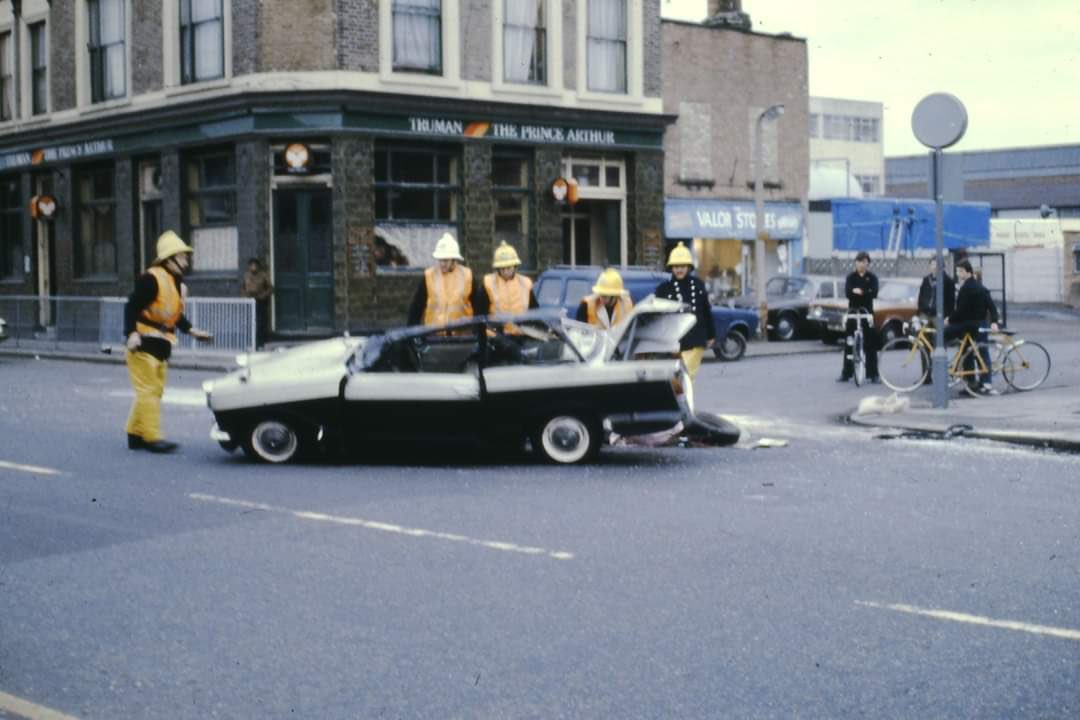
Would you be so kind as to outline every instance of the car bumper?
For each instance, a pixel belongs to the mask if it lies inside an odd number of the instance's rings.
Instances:
[[[649,411],[644,412],[620,413],[609,416],[604,423],[606,429],[621,435],[628,436],[645,434],[669,429],[686,418],[682,411]]]
[[[817,329],[835,333],[844,333],[843,314],[837,311],[824,311],[816,315],[810,315],[808,319],[815,324]]]

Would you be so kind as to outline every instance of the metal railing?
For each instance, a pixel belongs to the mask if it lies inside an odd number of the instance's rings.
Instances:
[[[122,346],[124,342],[123,324],[126,297],[57,296],[46,298],[29,295],[0,295],[0,318],[6,320],[8,339],[4,344],[16,347],[79,351]],[[194,326],[212,333],[215,340],[210,344],[198,343],[185,333],[179,333],[175,352],[189,352],[232,353],[250,351],[255,347],[255,301],[250,298],[199,298],[186,299],[185,314]]]

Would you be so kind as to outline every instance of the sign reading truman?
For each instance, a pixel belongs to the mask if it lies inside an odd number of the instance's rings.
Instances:
[[[665,202],[665,232],[668,238],[704,238],[752,240],[756,239],[755,224],[756,217],[754,203],[716,200],[698,200],[667,198]],[[802,238],[803,218],[801,207],[798,203],[765,203],[764,212],[765,228],[771,238],[778,240],[795,240]]]

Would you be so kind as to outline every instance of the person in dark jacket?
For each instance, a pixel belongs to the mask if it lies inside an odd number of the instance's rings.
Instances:
[[[929,262],[929,272],[923,279],[919,290],[917,310],[931,325],[935,322],[936,314],[936,292],[937,270],[937,257],[932,257]],[[954,311],[956,287],[951,275],[943,274],[944,282],[944,298],[943,302],[944,316],[949,316]]]
[[[988,334],[981,331],[989,318],[991,331],[995,332],[999,329],[998,324],[997,309],[988,290],[975,277],[970,261],[961,259],[956,265],[957,276],[960,283],[954,311],[946,319],[945,338],[946,342],[957,340],[968,334],[975,338],[980,348],[980,353],[986,366],[990,366],[989,350],[987,346]],[[976,379],[979,391],[986,393],[993,393],[990,375]],[[973,370],[969,365],[965,370]]]
[[[682,339],[680,345],[682,358],[692,379],[696,376],[706,350],[715,344],[716,332],[712,317],[707,288],[702,280],[692,274],[693,266],[692,252],[680,241],[669,255],[667,265],[671,272],[671,278],[657,286],[655,293],[656,297],[679,301],[687,305],[698,321]]]
[[[186,289],[181,280],[190,267],[192,250],[174,231],[164,232],[157,241],[155,262],[137,279],[135,287],[125,306],[124,329],[126,340],[126,363],[135,395],[126,425],[128,448],[132,450],[147,450],[154,453],[170,453],[177,449],[177,444],[163,439],[160,425],[161,399],[165,388],[168,361],[179,330],[207,343],[213,339],[209,333],[193,327],[184,313]]]
[[[879,285],[876,275],[868,270],[871,262],[868,252],[862,251],[856,255],[856,269],[847,276],[845,283],[845,294],[848,300],[848,312],[863,309],[873,315],[873,302],[878,293]],[[866,368],[868,381],[874,383],[879,382],[877,357],[878,340],[873,321],[864,323],[863,335],[866,358]],[[843,369],[838,381],[846,383],[853,375],[853,355],[855,320],[849,318],[846,328],[847,336],[844,347]]]

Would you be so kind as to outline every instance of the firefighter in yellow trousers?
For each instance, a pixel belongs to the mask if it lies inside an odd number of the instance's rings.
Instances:
[[[126,362],[135,396],[126,425],[128,449],[145,450],[156,453],[169,453],[177,450],[178,444],[164,440],[160,427],[161,401],[167,377],[167,364],[176,340],[176,331],[181,330],[202,341],[212,341],[212,335],[193,327],[184,314],[186,290],[181,278],[189,270],[193,251],[174,231],[165,231],[156,242],[157,257],[144,274],[139,277],[125,307]]]

